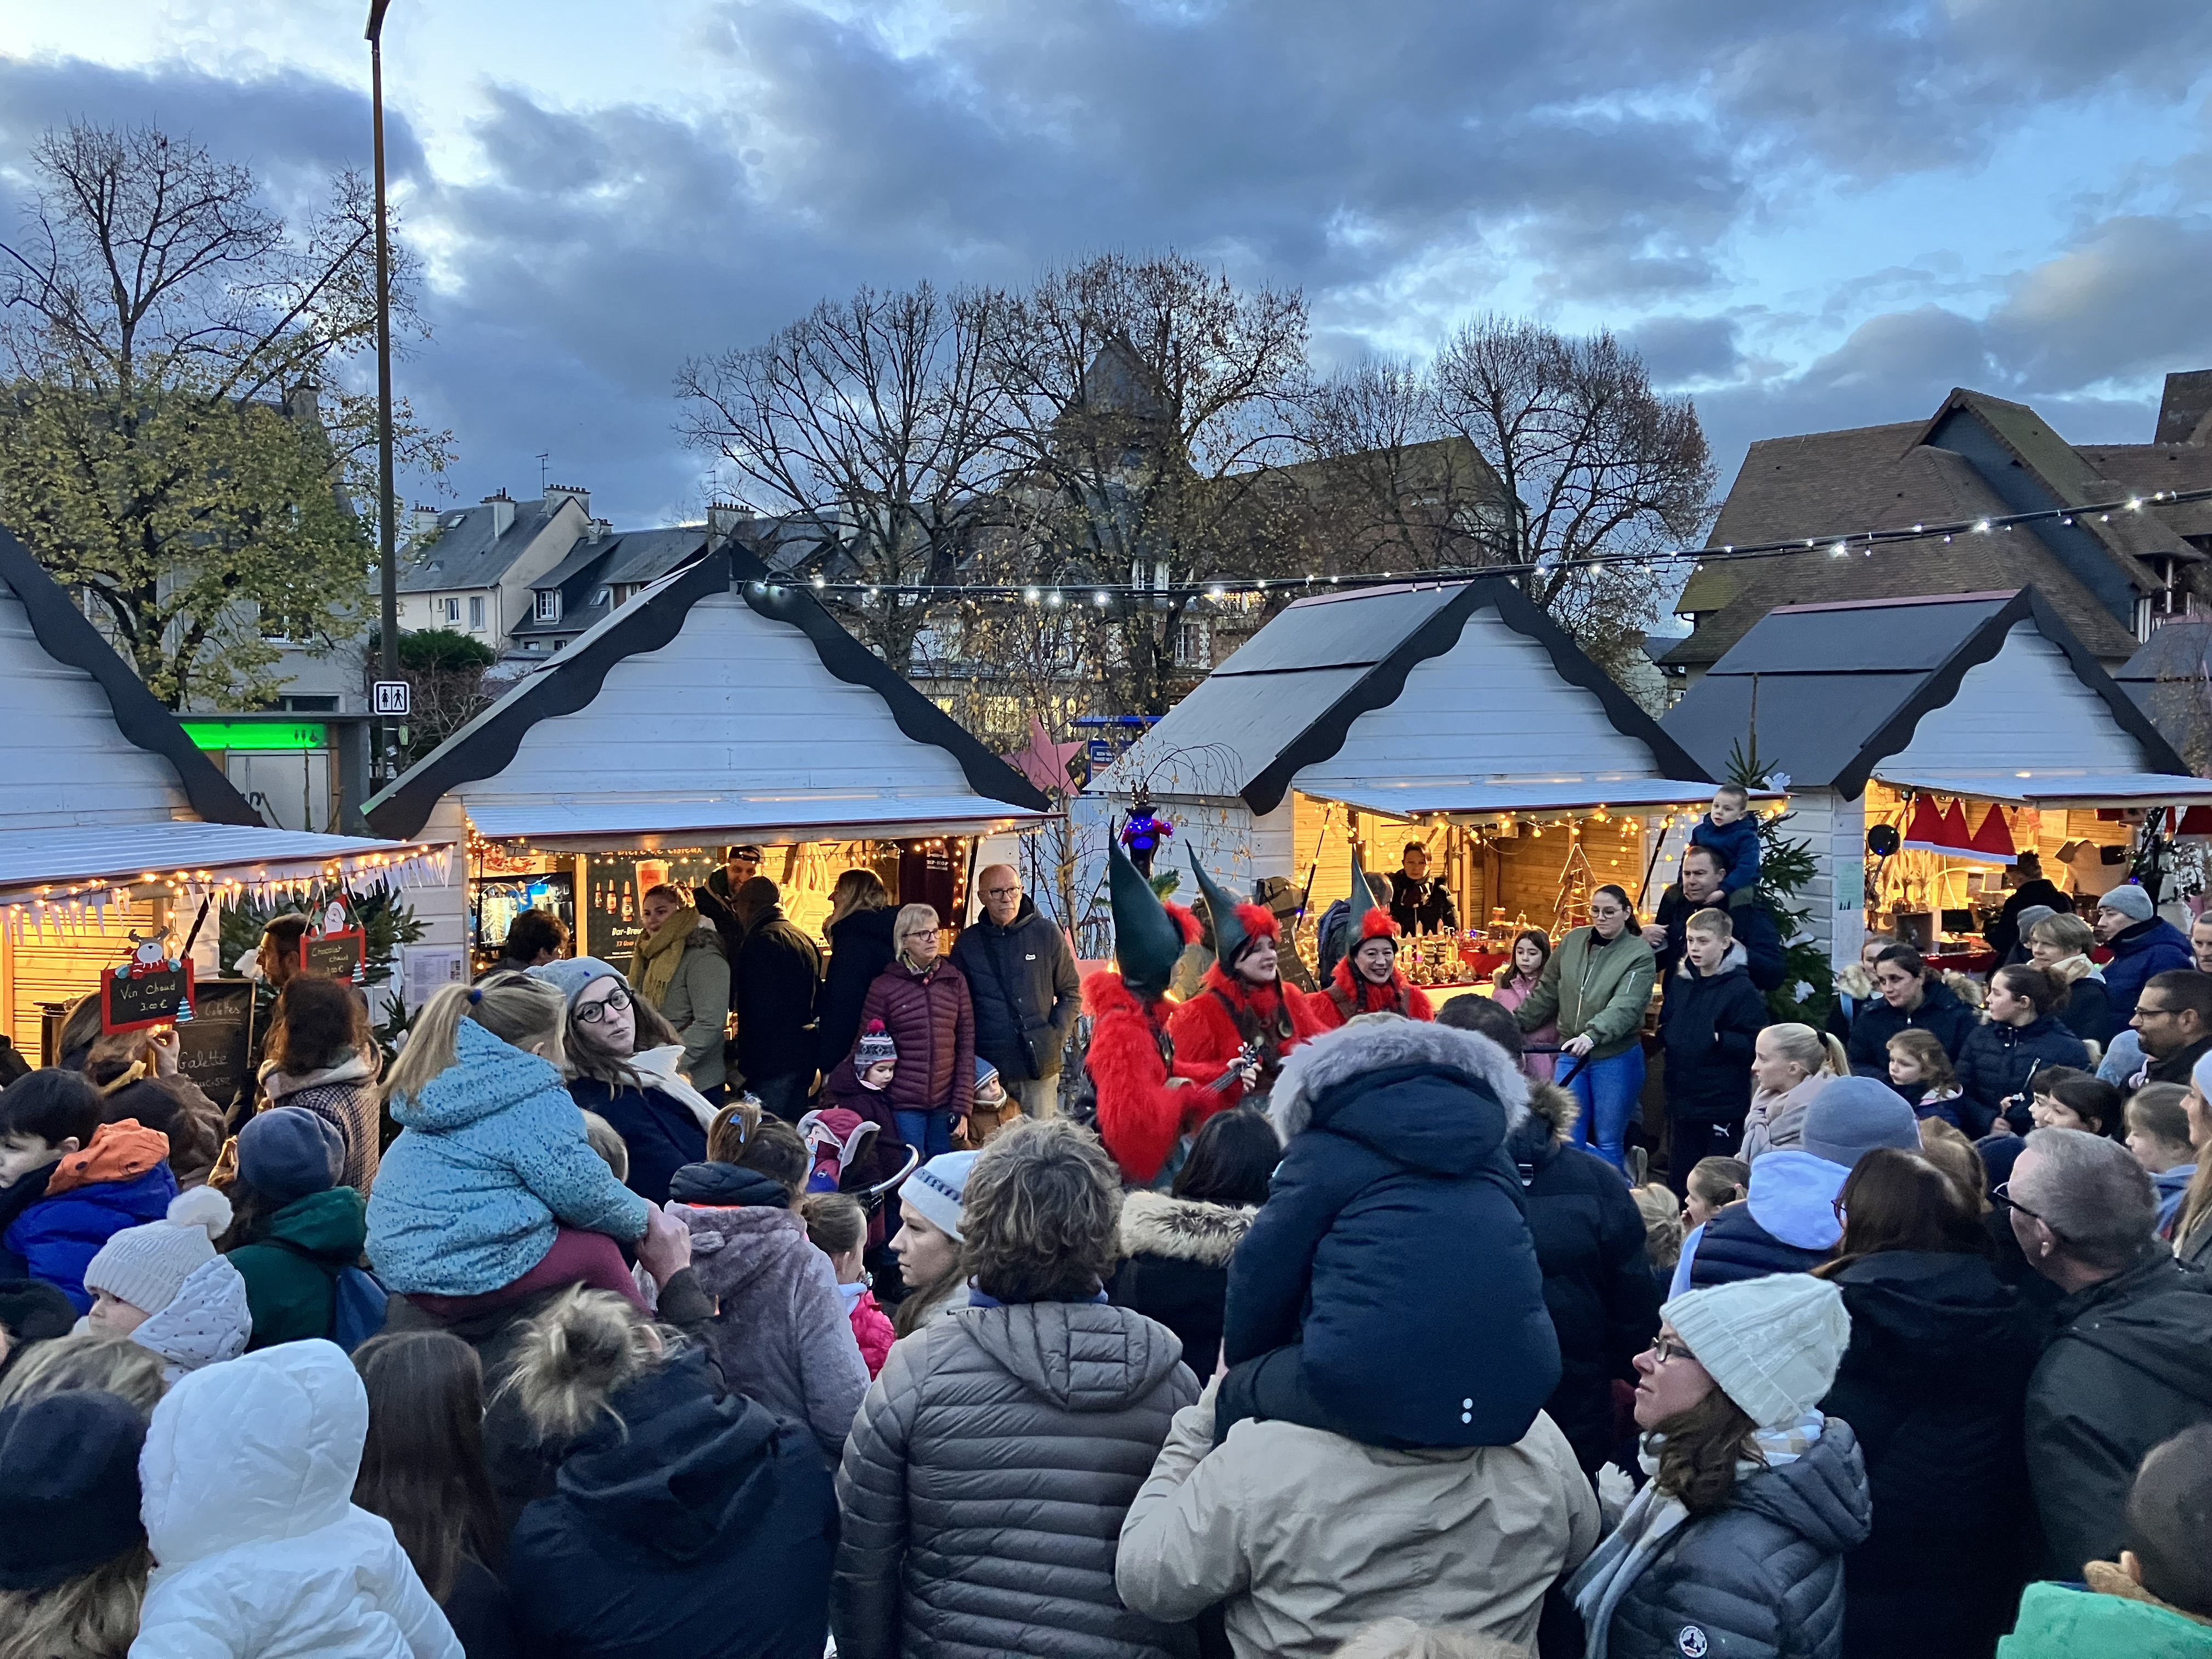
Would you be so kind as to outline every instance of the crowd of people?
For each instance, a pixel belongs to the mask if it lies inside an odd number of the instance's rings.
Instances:
[[[1723,792],[1649,927],[1615,887],[1562,939],[1524,933],[1489,995],[1431,1001],[1396,968],[1397,941],[1449,896],[1356,879],[1322,988],[1287,981],[1279,919],[1194,870],[1202,920],[1111,854],[1116,963],[1085,979],[1005,867],[980,872],[983,915],[945,951],[939,917],[856,870],[840,881],[826,971],[747,850],[691,894],[654,889],[635,960],[605,963],[526,916],[499,968],[431,998],[387,1064],[350,987],[297,973],[298,933],[271,928],[275,1017],[250,1100],[230,1114],[180,1079],[170,1041],[72,1020],[58,1061],[0,1088],[0,1655],[626,1656],[1349,1656],[1348,1659],[2212,1654],[2212,962],[2179,965],[2147,904],[2115,889],[2089,922],[2017,914],[2016,961],[1964,988],[1897,941],[1871,941],[1835,1030],[1767,1018],[1776,953],[1740,792]],[[1644,1128],[1646,1054],[1660,1069],[1664,1130]],[[1212,944],[1188,998],[1168,988],[1198,941]],[[2087,1030],[2065,1018],[2081,984],[2106,994]],[[1060,1087],[1079,999],[1090,1039]]]

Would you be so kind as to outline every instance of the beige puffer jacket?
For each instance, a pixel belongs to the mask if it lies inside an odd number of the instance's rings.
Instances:
[[[1565,1437],[1544,1413],[1516,1445],[1393,1452],[1284,1421],[1243,1421],[1214,1449],[1213,1388],[1183,1412],[1122,1526],[1115,1579],[1125,1603],[1164,1620],[1182,1620],[1223,1601],[1226,1632],[1237,1659],[1322,1659],[1361,1627],[1390,1615],[1489,1635],[1533,1652],[1546,1590],[1591,1553],[1601,1537],[1600,1510]]]

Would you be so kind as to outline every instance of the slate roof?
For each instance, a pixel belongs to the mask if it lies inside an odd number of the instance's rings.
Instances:
[[[1760,757],[1800,787],[1834,787],[1848,797],[1858,794],[1878,763],[1905,745],[1922,715],[1952,702],[1967,670],[1997,655],[2014,624],[2027,618],[2068,656],[2077,676],[2103,698],[2124,728],[2143,743],[2155,769],[2181,774],[2190,769],[2041,594],[2028,589],[1777,608],[1753,625],[1662,719],[1662,728],[1716,775],[1723,775],[1732,751],[1755,721]]]
[[[582,633],[615,609],[613,594],[599,597],[612,586],[641,586],[656,580],[706,550],[710,535],[703,525],[629,532],[616,532],[580,540],[562,562],[532,585],[532,593],[557,590],[562,594],[562,616],[557,622],[538,623],[532,612],[514,628],[511,634],[517,641],[532,635],[569,637]]]
[[[1958,388],[1928,420],[1763,441],[1752,445],[1707,544],[1712,548],[1976,518],[2111,499],[2139,487],[2156,465],[2130,446],[2069,447],[2029,406]],[[1700,617],[1695,633],[1665,654],[1667,666],[1695,668],[1717,662],[1771,609],[1782,605],[2032,586],[2100,660],[2120,661],[2133,653],[2132,598],[2156,586],[2149,558],[2196,562],[2203,555],[2182,538],[2212,527],[2212,512],[2194,506],[2128,514],[1911,544],[1837,559],[1822,546],[1801,553],[1703,564],[1689,579],[1676,610]],[[2198,465],[2212,470],[2212,456],[2163,463],[2195,483]]]
[[[471,507],[452,509],[440,514],[440,532],[431,541],[410,551],[398,573],[398,587],[402,592],[418,592],[495,586],[569,498],[559,497],[513,502],[514,518],[504,535],[495,532],[495,502],[484,502]]]
[[[1093,781],[1093,793],[1124,793],[1170,757],[1185,757],[1180,770],[1197,781],[1198,788],[1175,792],[1241,798],[1251,811],[1264,814],[1280,804],[1299,769],[1336,755],[1354,719],[1397,701],[1413,667],[1452,649],[1474,611],[1493,606],[1504,624],[1543,646],[1562,678],[1595,695],[1613,727],[1646,746],[1658,771],[1669,778],[1695,780],[1706,775],[1616,683],[1595,665],[1508,580],[1490,577],[1457,583],[1395,585],[1298,600],[1271,620]]]

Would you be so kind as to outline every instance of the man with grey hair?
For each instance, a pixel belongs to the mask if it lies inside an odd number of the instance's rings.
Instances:
[[[975,1053],[996,1068],[1001,1080],[1031,1118],[1055,1114],[1066,1039],[1080,1007],[1081,984],[1066,938],[1024,893],[1019,873],[1012,865],[993,864],[978,870],[975,878],[982,913],[958,936],[950,959],[967,979],[975,1018]]]
[[[2110,1559],[2124,1541],[2124,1503],[2138,1465],[2150,1449],[2189,1426],[2212,1419],[2212,1279],[2184,1267],[2155,1237],[2156,1197],[2148,1175],[2120,1143],[2075,1129],[2044,1128],[2031,1132],[2006,1183],[1996,1192],[2028,1263],[2065,1293],[2051,1315],[2053,1334],[2031,1378],[2025,1411],[2029,1473],[2045,1542],[2045,1576],[2079,1580],[2087,1561]]]

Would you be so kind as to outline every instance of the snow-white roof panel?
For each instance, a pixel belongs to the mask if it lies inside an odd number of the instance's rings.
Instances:
[[[1691,805],[1710,800],[1714,787],[1711,782],[1659,778],[1515,780],[1458,784],[1415,779],[1393,783],[1378,781],[1358,787],[1299,787],[1302,792],[1359,809],[1401,818],[1439,813],[1454,816],[1476,816],[1607,807],[1615,809]]]
[[[21,899],[50,887],[57,895],[72,887],[96,889],[137,884],[143,878],[200,879],[210,874],[252,881],[313,877],[337,866],[348,873],[380,858],[396,860],[423,849],[407,843],[194,821],[161,821],[12,830],[0,836],[0,899]]]
[[[969,833],[994,826],[1011,827],[1038,818],[1041,813],[971,794],[890,797],[866,791],[839,796],[773,794],[705,800],[622,799],[511,804],[491,800],[471,801],[467,811],[477,833],[494,839],[522,838],[549,843],[564,840],[684,836],[710,843],[747,840],[771,842],[842,838],[878,827],[896,828],[900,836]]]
[[[1913,769],[1877,765],[1873,775],[1893,788],[1996,801],[2008,805],[2046,806],[2137,806],[2212,801],[2212,780],[2176,774],[2048,770],[1934,774]]]

